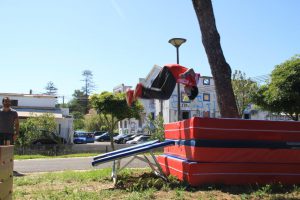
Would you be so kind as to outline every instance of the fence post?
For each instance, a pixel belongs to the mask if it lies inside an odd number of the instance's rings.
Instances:
[[[13,185],[13,164],[14,146],[12,145],[8,145],[10,146],[0,146],[0,199],[6,200],[10,200],[12,199]]]

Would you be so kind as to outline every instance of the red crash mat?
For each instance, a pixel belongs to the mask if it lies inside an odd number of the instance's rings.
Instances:
[[[220,148],[204,147],[200,147],[181,145],[175,145],[173,146],[169,146],[164,148],[164,153],[170,155],[182,158],[190,161],[207,162],[218,162],[241,163],[250,162],[259,163],[257,162],[266,163],[296,163],[300,164],[300,149],[280,149],[258,148]]]
[[[187,181],[190,185],[195,186],[203,184],[257,184],[255,183],[262,184],[277,183],[279,182],[283,184],[300,184],[300,164],[281,164],[259,163],[211,163],[191,162],[171,156],[162,155],[158,157],[158,161],[166,175],[173,175],[177,177],[181,180]]]
[[[203,139],[240,140],[256,140],[279,141],[287,141],[300,142],[300,122],[288,121],[278,121],[256,120],[233,119],[215,118],[206,118],[194,117],[187,120],[165,124],[165,139]]]

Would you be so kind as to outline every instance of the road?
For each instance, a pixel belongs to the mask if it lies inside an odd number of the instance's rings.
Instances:
[[[109,168],[112,166],[112,162],[101,164],[95,167],[94,168],[91,164],[92,160],[92,157],[86,157],[82,158],[68,158],[46,159],[39,159],[19,160],[15,160],[14,163],[14,171],[16,171],[19,173],[23,173],[46,172],[52,172],[56,171],[73,170],[87,170],[105,168]],[[134,159],[128,167],[135,168],[143,168],[148,166],[149,165],[145,163],[136,159]],[[132,157],[128,157],[130,158],[125,158],[121,160],[121,166],[129,161]]]

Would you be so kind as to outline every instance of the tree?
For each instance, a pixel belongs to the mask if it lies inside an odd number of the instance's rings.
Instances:
[[[52,81],[49,81],[46,86],[45,88],[46,90],[46,94],[51,95],[56,95],[57,94],[57,90],[59,89],[57,89]]]
[[[151,134],[150,138],[154,140],[158,139],[160,141],[164,141],[164,121],[162,115],[157,115],[159,116],[155,119],[154,120],[150,114],[147,118],[146,129]]]
[[[73,124],[73,129],[76,130],[80,130],[84,129],[85,126],[84,121],[84,116],[81,112],[75,111],[70,114],[72,114],[74,119]]]
[[[89,109],[89,96],[94,89],[95,87],[95,85],[93,81],[93,76],[92,71],[88,70],[84,70],[82,73],[82,76],[85,78],[81,81],[84,81],[84,86],[82,88],[82,92],[84,93],[84,97],[85,97],[83,100],[85,107],[85,113],[87,113]]]
[[[202,42],[204,46],[208,59],[211,69],[215,84],[217,96],[218,104],[220,111],[222,117],[227,118],[238,118],[239,116],[231,83],[231,69],[229,65],[226,61],[221,47],[220,40],[220,36],[217,30],[211,0],[193,0],[193,5],[197,16],[201,31],[202,35]]]
[[[103,92],[100,94],[95,94],[90,96],[90,99],[92,107],[96,109],[97,113],[103,116],[105,125],[108,129],[108,131],[110,135],[110,140],[112,149],[114,150],[113,135],[113,133],[116,127],[118,122],[126,118],[134,118],[138,119],[140,118],[140,114],[143,110],[142,106],[138,101],[133,104],[132,107],[128,107],[125,98],[125,94],[123,93],[117,93]]]
[[[290,117],[293,120],[298,121],[300,112],[300,55],[297,55],[279,65],[275,66],[275,69],[272,71],[271,76],[269,83],[260,87],[258,92],[253,96],[254,103],[266,110],[273,112],[279,113],[283,113]]]
[[[44,114],[40,116],[32,116],[28,118],[23,122],[20,125],[20,136],[17,141],[17,145],[18,144],[22,146],[26,145],[30,145],[34,140],[42,138],[49,138],[53,139],[50,134],[56,132],[56,122],[54,116],[55,115],[48,113],[50,114]],[[57,141],[58,143],[61,141]]]
[[[95,114],[97,113],[93,113],[89,115],[86,115],[84,118],[84,129],[91,132],[92,131],[102,131],[107,130],[107,128],[104,124],[104,117],[101,115]]]
[[[232,77],[232,85],[235,96],[235,98],[240,116],[242,116],[243,112],[247,106],[251,103],[251,96],[258,91],[258,87],[257,83],[246,77],[246,74],[236,69]]]
[[[85,114],[85,99],[84,94],[83,92],[79,90],[75,90],[72,96],[73,96],[73,98],[69,103],[68,101],[68,106],[70,110],[70,113],[77,112],[81,112],[79,113]]]

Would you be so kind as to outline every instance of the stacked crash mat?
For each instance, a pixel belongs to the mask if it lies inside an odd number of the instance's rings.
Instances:
[[[164,154],[157,158],[164,172],[168,175],[170,174],[176,176],[181,180],[187,181],[190,185],[195,186],[202,184],[262,184],[278,182],[285,184],[300,184],[300,122],[286,121],[274,121],[231,119],[205,118],[194,117],[188,120],[166,124],[165,127],[165,139],[176,140],[176,145],[170,146],[164,148]]]

